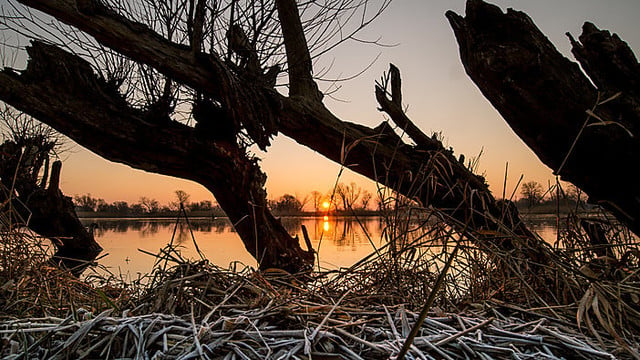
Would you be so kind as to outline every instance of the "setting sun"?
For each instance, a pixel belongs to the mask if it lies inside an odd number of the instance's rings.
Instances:
[[[48,354],[94,358],[208,357],[213,358],[387,358],[632,358],[640,360],[640,191],[635,173],[640,157],[640,0],[317,0],[0,0],[0,305],[0,358],[48,358]]]

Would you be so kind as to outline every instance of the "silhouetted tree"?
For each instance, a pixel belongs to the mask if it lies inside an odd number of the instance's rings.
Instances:
[[[368,208],[368,206],[373,195],[368,191],[367,190],[363,190],[360,201],[361,207],[363,210],[367,210]]]
[[[180,190],[176,190],[175,193],[177,200],[178,204],[181,204],[186,207],[189,203],[189,201],[190,195],[185,192],[186,191]]]
[[[446,13],[459,45],[461,60],[469,76],[518,136],[531,148],[537,157],[564,180],[575,184],[588,194],[591,201],[606,208],[638,235],[640,235],[640,190],[637,180],[637,160],[640,156],[640,138],[637,133],[640,120],[640,78],[639,63],[633,50],[619,36],[586,21],[578,38],[568,35],[572,53],[579,65],[562,55],[526,13],[514,10],[503,11],[497,6],[476,0],[468,0],[464,17],[451,11]]]
[[[295,196],[290,194],[285,194],[274,202],[272,206],[273,206],[272,210],[277,212],[284,213],[300,213],[305,205]]]
[[[188,207],[189,211],[209,211],[213,209],[213,205],[211,201],[207,200],[202,201],[190,203]]]
[[[71,267],[80,266],[70,258],[79,258],[91,260],[102,250],[95,240],[92,234],[87,231],[78,218],[71,198],[64,195],[59,187],[62,167],[60,159],[50,163],[52,157],[62,149],[58,135],[50,128],[41,124],[28,115],[20,113],[3,105],[0,109],[0,126],[4,140],[0,145],[0,207],[3,212],[3,226],[6,221],[13,226],[25,226],[42,236],[49,238],[57,250],[54,256],[55,260]],[[85,205],[92,210],[96,202],[87,195]],[[80,267],[75,270],[81,272]]]
[[[4,13],[4,29],[46,40],[32,42],[27,49],[30,59],[27,70],[19,74],[9,68],[0,73],[0,98],[30,113],[104,157],[146,170],[197,181],[212,192],[231,220],[250,253],[265,267],[280,267],[295,271],[308,267],[314,254],[304,251],[267,209],[265,178],[256,158],[247,151],[252,144],[266,151],[272,137],[280,133],[361,174],[423,203],[442,208],[460,229],[501,229],[494,219],[504,219],[483,178],[473,174],[438,140],[423,133],[404,113],[399,70],[393,66],[374,89],[378,103],[394,124],[411,138],[412,144],[403,141],[386,121],[373,128],[340,120],[325,106],[313,72],[313,58],[348,40],[387,8],[389,0],[377,2],[354,0],[297,2],[293,0],[262,2],[229,0],[210,7],[205,0],[183,1],[141,2],[134,12],[125,2],[89,0],[63,2],[44,0],[17,0],[76,28],[46,29],[59,24],[13,8]],[[277,77],[282,71],[288,81],[287,94],[276,91]],[[518,218],[507,225],[527,237],[530,233]],[[93,67],[85,60],[62,49],[68,43],[94,63]]]
[[[145,213],[145,209],[141,204],[137,203],[136,204],[132,204],[129,208],[129,215],[141,215]]]
[[[115,212],[121,215],[128,215],[130,212],[130,208],[128,202],[124,201],[117,201],[113,202],[113,208]]]
[[[315,212],[318,212],[322,202],[323,196],[319,191],[315,190],[310,193],[310,196],[313,206]]]
[[[150,213],[151,214],[156,213],[160,210],[160,205],[158,201],[154,199],[148,198],[143,196],[141,197],[140,198],[139,203],[143,208],[146,213]]]
[[[336,188],[336,193],[339,199],[342,206],[343,211],[351,210],[355,208],[357,201],[361,194],[362,190],[355,182],[352,182],[348,185],[339,182]]]
[[[93,198],[90,194],[86,194],[82,195],[78,195],[74,196],[74,203],[78,210],[85,211],[93,212],[97,210],[98,200],[97,198]]]
[[[97,204],[97,211],[100,212],[108,212],[113,211],[112,206],[109,204],[103,199],[98,199]]]
[[[527,202],[530,208],[535,205],[542,200],[543,189],[542,185],[535,181],[530,181],[522,184],[521,194]]]

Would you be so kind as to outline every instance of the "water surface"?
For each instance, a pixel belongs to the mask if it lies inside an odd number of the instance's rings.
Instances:
[[[183,257],[195,259],[199,258],[195,244],[209,261],[224,268],[249,266],[256,267],[256,262],[247,251],[227,218],[209,219],[190,219],[188,225],[184,220],[166,219],[110,219],[84,218],[83,222],[86,226],[95,222],[97,226],[94,232],[96,239],[104,250],[98,263],[116,274],[121,274],[132,279],[151,270],[156,259],[138,250],[139,249],[156,254],[160,249],[171,243],[180,247]],[[384,221],[381,217],[349,218],[332,218],[328,220],[317,218],[284,217],[282,220],[289,233],[302,239],[301,225],[305,225],[314,248],[319,254],[320,267],[332,269],[350,266],[387,242],[383,237]],[[552,243],[556,239],[555,216],[536,216],[528,220],[529,227],[535,231],[545,240]]]

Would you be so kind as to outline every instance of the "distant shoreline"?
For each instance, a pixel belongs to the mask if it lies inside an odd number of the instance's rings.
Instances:
[[[94,212],[78,211],[77,214],[80,219],[94,218],[105,219],[173,219],[183,215],[178,212],[164,213],[140,214],[123,214],[108,212]],[[333,217],[352,217],[356,216],[363,217],[373,217],[382,216],[382,213],[375,211],[358,211],[354,212],[333,212],[329,214],[322,212],[282,213],[272,213],[277,217],[308,217],[321,218],[326,215]],[[187,212],[187,216],[194,219],[213,218],[213,219],[224,218],[228,218],[226,214],[222,213],[216,213],[205,211],[196,211],[192,212]]]
[[[171,213],[137,214],[121,214],[106,212],[92,212],[80,211],[76,213],[80,219],[86,219],[117,220],[121,219],[132,220],[148,220],[153,219],[164,220],[177,219],[179,212]],[[333,212],[327,215],[333,218],[366,217],[380,217],[385,215],[383,213],[375,211],[367,211],[365,212],[346,213],[342,212]],[[189,219],[229,219],[224,213],[221,214],[208,211],[196,211],[194,212],[187,212]],[[301,213],[289,213],[273,214],[277,217],[282,218],[321,218],[328,214],[324,212],[305,212]],[[557,212],[546,209],[537,209],[533,208],[519,212],[524,217],[551,216],[555,216]],[[594,215],[598,212],[582,210],[580,213],[584,215]],[[560,216],[564,217],[571,212],[560,210]]]

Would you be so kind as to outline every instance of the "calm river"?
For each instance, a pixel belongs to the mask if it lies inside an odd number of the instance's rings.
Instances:
[[[94,234],[104,250],[98,263],[117,275],[122,275],[132,279],[152,269],[155,258],[138,250],[144,250],[155,254],[163,247],[170,243],[180,246],[183,257],[198,258],[193,239],[209,261],[224,268],[235,266],[239,269],[245,265],[256,267],[256,262],[248,253],[228,220],[224,218],[216,219],[190,219],[191,228],[182,219],[176,226],[176,220],[166,219],[110,219],[84,218],[84,225],[97,224]],[[314,249],[319,251],[320,267],[332,269],[350,266],[386,242],[381,236],[384,225],[383,219],[378,217],[354,218],[332,218],[326,221],[322,218],[306,218],[284,217],[283,223],[289,232],[302,238],[301,225],[305,225],[308,230]],[[549,242],[554,242],[556,235],[554,216],[539,216],[529,219],[529,226]]]

